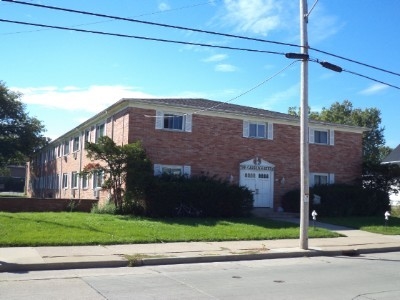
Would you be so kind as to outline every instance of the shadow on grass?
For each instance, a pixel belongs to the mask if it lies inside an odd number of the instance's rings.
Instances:
[[[249,217],[247,218],[163,218],[151,219],[149,218],[145,220],[158,222],[163,223],[167,225],[180,225],[196,227],[201,226],[207,226],[212,227],[217,225],[222,226],[230,226],[231,224],[240,225],[249,225],[271,229],[294,228],[298,228],[297,224],[281,221],[277,221],[265,218],[253,217]]]

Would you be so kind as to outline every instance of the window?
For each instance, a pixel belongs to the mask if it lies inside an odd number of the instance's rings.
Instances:
[[[94,173],[93,178],[93,187],[94,189],[99,188],[101,188],[104,182],[104,176],[103,172],[98,172],[100,173]]]
[[[250,123],[249,126],[249,137],[262,138],[266,138],[266,131],[267,133],[266,124],[264,123]]]
[[[68,187],[68,173],[63,173],[62,176],[62,188],[67,189]]]
[[[324,185],[333,184],[334,182],[334,174],[332,173],[310,173],[310,186],[320,185]]]
[[[156,121],[155,128],[158,129],[166,129],[171,130],[191,132],[192,130],[192,115],[190,114],[167,113],[165,113],[161,111],[157,111],[156,114]]]
[[[96,142],[97,142],[99,138],[105,135],[105,124],[103,123],[104,124],[100,124],[96,126]]]
[[[78,135],[77,137],[74,137],[73,142],[73,152],[75,152],[79,150],[80,139]]]
[[[82,178],[82,187],[83,189],[87,189],[89,185],[88,184],[88,177],[87,175],[83,175]]]
[[[63,151],[64,156],[69,154],[69,140],[68,140],[64,142],[64,153]]]
[[[190,166],[170,165],[163,165],[155,164],[154,167],[154,175],[158,176],[164,174],[176,175],[177,176],[183,175],[190,176],[191,172],[191,168]]]
[[[71,188],[76,189],[78,188],[78,176],[77,172],[72,172],[71,177]]]
[[[90,130],[86,130],[85,132],[85,136],[84,139],[85,143],[87,142],[91,142],[91,132]]]
[[[243,137],[253,138],[268,139],[272,140],[273,138],[273,125],[272,123],[260,122],[248,121],[244,121],[243,124]]]
[[[309,131],[309,142],[311,143],[327,145],[334,145],[334,130],[322,129],[316,129],[310,128]]]

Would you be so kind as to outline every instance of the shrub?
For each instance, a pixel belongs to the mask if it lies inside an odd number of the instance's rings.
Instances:
[[[97,204],[93,205],[92,210],[91,208],[91,213],[102,214],[113,214],[111,215],[117,214],[117,209],[114,203],[110,202],[107,203],[102,205]]]
[[[362,188],[361,186],[338,184],[331,185],[321,185],[310,188],[310,211],[314,209],[317,211],[319,216],[341,217],[352,216],[369,216],[383,214],[389,207],[389,199],[387,193],[377,190]],[[284,194],[282,201],[282,206],[285,211],[292,212],[300,212],[300,190],[294,190]],[[314,195],[317,195],[321,197],[321,204],[313,204]]]
[[[198,216],[207,217],[236,217],[248,215],[253,205],[253,197],[251,192],[246,188],[231,184],[213,177],[204,176],[192,177],[163,175],[156,178],[148,188],[143,206],[145,213],[150,216],[159,217],[186,216],[194,217]]]

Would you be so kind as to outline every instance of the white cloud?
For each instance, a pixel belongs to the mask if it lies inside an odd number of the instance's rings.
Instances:
[[[276,93],[269,96],[265,102],[263,103],[262,108],[270,110],[278,111],[286,113],[289,106],[287,106],[288,103],[292,103],[294,98],[295,99],[299,99],[300,89],[299,84],[294,84],[296,85],[293,85],[287,89]]]
[[[236,67],[230,64],[218,64],[217,66],[216,64],[215,70],[218,72],[234,72],[238,69]]]
[[[323,5],[321,4],[316,6],[315,10],[313,10],[311,15],[310,15],[308,28],[310,40],[312,40],[314,44],[318,43],[338,33],[345,25],[345,23],[340,21],[337,16],[330,15],[326,13]]]
[[[371,95],[376,94],[388,88],[388,86],[380,83],[376,83],[374,84],[373,84],[369,87],[359,92],[360,94],[367,95]]]
[[[111,105],[122,98],[150,98],[155,96],[144,93],[133,87],[117,85],[115,86],[91,86],[87,88],[69,87],[71,86],[61,87],[40,87],[22,88],[14,87],[9,89],[21,92],[23,95],[21,98],[22,102],[29,104],[33,104],[43,106],[49,108],[55,108],[70,111],[84,111],[92,113],[96,113]]]
[[[225,0],[225,15],[223,18],[224,21],[235,27],[238,32],[249,32],[263,35],[267,35],[271,31],[283,26],[281,15],[282,9],[282,1],[266,0]]]
[[[214,62],[221,61],[227,59],[228,55],[224,54],[218,54],[210,56],[202,61],[206,62]]]
[[[170,5],[165,2],[161,2],[158,6],[158,8],[161,12],[162,11],[170,10]]]

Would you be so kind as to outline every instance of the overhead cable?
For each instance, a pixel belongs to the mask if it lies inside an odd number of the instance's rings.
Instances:
[[[200,43],[172,40],[132,35],[113,33],[101,31],[87,30],[74,28],[34,23],[17,21],[14,20],[0,19],[0,22],[3,22],[16,24],[33,26],[47,28],[87,33],[103,35],[137,39],[153,41],[178,44],[196,46],[216,48],[242,51],[262,53],[272,54],[279,55],[285,55],[285,53],[281,52],[262,50],[247,48],[232,47],[226,46],[217,45]]]
[[[295,47],[300,47],[299,45],[268,40],[248,37],[244,36],[223,33],[192,28],[153,22],[129,18],[114,16],[78,10],[64,8],[45,5],[21,1],[5,0],[1,1],[25,5],[62,11],[81,14],[93,16],[113,19],[138,23],[149,25],[158,26],[169,28],[209,34],[228,37],[248,40],[262,42]]]
[[[15,0],[1,0],[4,2],[8,2],[12,3],[25,5],[68,12],[81,14],[113,19],[118,20],[140,23],[150,25],[176,29],[185,30],[195,32],[215,35],[241,39],[260,42],[269,43],[286,46],[295,47],[301,47],[300,45],[269,40],[256,38],[252,38],[244,36],[223,33],[212,31],[203,30],[192,28],[179,26],[160,23],[145,21],[140,20],[131,18],[127,18],[83,11],[39,4]],[[373,66],[356,60],[351,59],[328,52],[311,47],[308,47],[308,49],[344,60],[367,67],[387,73],[397,76],[400,76],[400,74],[395,72],[378,67]],[[310,14],[312,10],[315,6],[319,0],[316,0],[313,6],[308,14]]]

